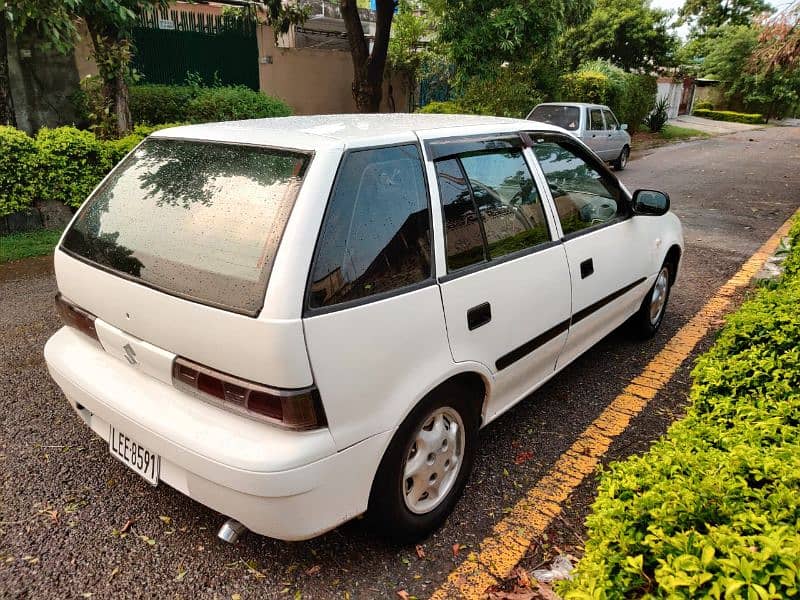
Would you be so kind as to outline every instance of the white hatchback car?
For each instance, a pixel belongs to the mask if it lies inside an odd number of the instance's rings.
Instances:
[[[640,334],[653,335],[661,323],[683,250],[682,230],[663,193],[647,191],[630,194],[595,154],[558,128],[530,121],[469,116],[396,114],[298,117],[187,126],[159,131],[143,142],[101,183],[73,219],[55,253],[59,308],[67,325],[53,335],[44,348],[48,369],[81,419],[109,444],[109,452],[154,485],[163,482],[261,534],[292,541],[314,537],[366,511],[384,534],[404,542],[424,536],[444,521],[464,488],[477,449],[478,429],[517,403],[618,326],[631,319]]]

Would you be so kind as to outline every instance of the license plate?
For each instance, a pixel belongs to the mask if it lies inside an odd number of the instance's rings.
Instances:
[[[160,456],[139,444],[124,433],[110,426],[109,443],[110,453],[137,473],[154,486],[158,484],[160,471]]]

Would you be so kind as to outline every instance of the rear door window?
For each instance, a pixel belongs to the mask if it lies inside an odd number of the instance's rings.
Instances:
[[[311,276],[309,300],[310,308],[323,308],[409,287],[432,278],[430,246],[430,212],[426,186],[418,146],[409,145],[354,151],[345,156],[329,203],[319,238]]]
[[[65,251],[117,274],[173,295],[239,313],[255,316],[261,309],[272,264],[286,223],[310,160],[310,155],[281,150],[234,145],[150,138],[132,153],[84,206],[64,239],[62,247]]]

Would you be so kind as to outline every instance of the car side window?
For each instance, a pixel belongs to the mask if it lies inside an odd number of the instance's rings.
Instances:
[[[615,116],[611,111],[607,110],[603,110],[604,115],[606,123],[606,128],[610,130],[617,130],[619,124]]]
[[[311,308],[325,307],[403,288],[426,280],[432,276],[430,246],[430,210],[418,146],[408,145],[355,151],[347,154],[341,166],[326,212],[312,269],[309,304]]]
[[[551,239],[540,195],[520,148],[504,148],[506,149],[466,153],[437,161],[436,168],[444,219],[448,271],[452,272],[470,265],[495,259],[545,243]]]
[[[628,203],[617,181],[602,169],[579,146],[561,138],[553,137],[536,140],[533,149],[552,194],[564,235],[568,234],[611,221],[629,214]]]
[[[590,109],[590,124],[589,126],[590,130],[604,130],[605,128],[601,110],[597,109]]]

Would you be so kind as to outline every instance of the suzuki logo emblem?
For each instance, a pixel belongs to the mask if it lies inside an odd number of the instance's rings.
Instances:
[[[134,350],[130,344],[126,344],[123,348],[125,353],[125,357],[129,364],[133,365],[137,364],[136,354]]]

